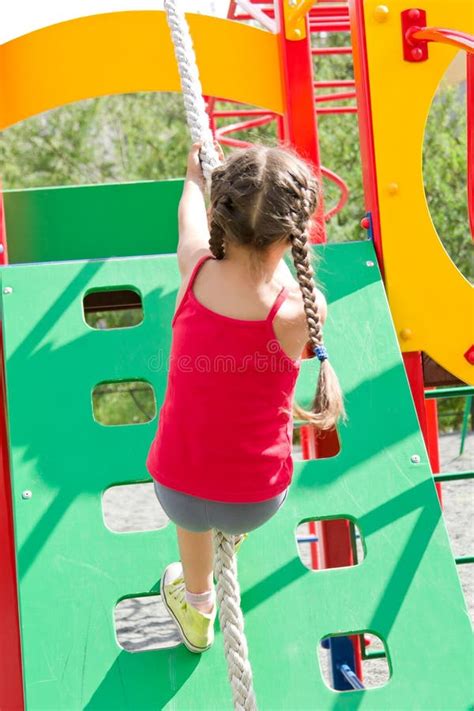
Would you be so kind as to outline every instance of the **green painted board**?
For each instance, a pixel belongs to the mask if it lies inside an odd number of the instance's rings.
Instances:
[[[340,431],[342,447],[338,457],[296,464],[290,496],[278,515],[248,538],[238,555],[246,627],[260,710],[465,711],[472,700],[472,636],[465,605],[381,283],[370,242],[320,247],[323,257],[320,272],[331,302],[326,340],[346,394],[349,424]],[[150,480],[143,463],[157,423],[104,428],[92,419],[91,390],[100,380],[142,378],[151,381],[161,404],[167,372],[155,367],[157,351],[167,352],[179,275],[174,255],[8,267],[2,271],[2,285],[14,290],[2,296],[14,510],[25,691],[27,711],[80,709],[218,711],[232,708],[220,631],[213,648],[199,657],[182,647],[137,653],[122,650],[115,639],[112,610],[120,598],[156,592],[163,567],[178,556],[173,525],[157,531],[115,534],[103,525],[100,496],[109,485]],[[386,686],[365,691],[335,692],[325,687],[317,659],[318,643],[325,635],[370,630],[386,642],[392,675]],[[294,529],[305,518],[343,516],[355,519],[366,542],[366,558],[358,567],[310,572],[298,558]],[[81,299],[87,289],[126,285],[133,285],[143,293],[144,322],[131,330],[92,331],[82,320]],[[316,364],[306,363],[299,382],[299,399],[312,393]],[[32,490],[32,499],[21,499],[25,489]],[[420,464],[411,463],[413,453],[421,456]]]
[[[13,264],[37,262],[171,253],[176,251],[177,237],[177,208],[182,189],[183,179],[164,181],[149,181],[111,184],[59,187],[19,190],[6,190],[3,194],[4,200],[9,262]]]

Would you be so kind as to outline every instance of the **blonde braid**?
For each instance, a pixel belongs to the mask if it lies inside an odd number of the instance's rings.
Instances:
[[[311,215],[314,210],[314,192],[311,188],[301,187],[302,196],[298,206],[298,212],[293,214],[296,224],[290,236],[292,256],[301,293],[308,326],[309,340],[312,350],[321,361],[318,382],[311,413],[295,404],[295,414],[320,429],[332,429],[340,418],[345,418],[345,413],[341,388],[336,374],[329,362],[326,350],[323,345],[323,337],[321,321],[318,310],[314,272],[310,259],[310,253],[308,245],[309,233],[309,226]]]
[[[314,271],[310,262],[308,244],[308,226],[301,231],[295,231],[291,236],[291,251],[299,284],[303,299],[304,308],[307,320],[310,341],[313,349],[317,346],[322,344],[322,329],[316,299],[316,289],[314,279]]]

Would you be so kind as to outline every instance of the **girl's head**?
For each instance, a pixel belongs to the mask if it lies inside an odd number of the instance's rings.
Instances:
[[[308,328],[310,343],[314,352],[324,342],[317,304],[315,286],[308,245],[310,221],[318,203],[319,185],[309,166],[294,154],[285,149],[256,146],[233,154],[213,171],[210,200],[210,248],[214,256],[219,259],[224,257],[227,244],[233,244],[247,248],[262,255],[270,248],[278,244],[290,247],[300,288],[302,293]],[[337,377],[324,354],[320,349],[319,354],[323,358],[313,407],[311,412],[295,407],[296,414],[321,429],[329,429],[335,425],[340,416],[344,416],[343,398]]]

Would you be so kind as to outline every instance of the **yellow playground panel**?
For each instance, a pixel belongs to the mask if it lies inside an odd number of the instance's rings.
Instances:
[[[424,191],[422,161],[424,129],[431,103],[440,80],[458,50],[454,47],[433,43],[429,43],[429,60],[417,63],[404,61],[403,56],[400,13],[408,7],[406,0],[392,0],[382,5],[374,0],[368,0],[364,5],[368,60],[382,240],[388,296],[402,351],[424,351],[451,373],[469,384],[474,384],[474,366],[463,356],[474,342],[473,324],[474,302],[473,288],[453,263],[444,248],[432,222]],[[474,33],[474,4],[463,0],[430,0],[423,3],[429,26],[446,27],[468,33]]]
[[[52,25],[20,37],[0,46],[0,67],[4,67],[0,89],[0,130],[34,115],[78,100],[112,94],[145,91],[181,91],[180,83],[172,44],[164,13],[155,11],[131,11],[88,16]],[[283,114],[282,84],[279,73],[278,36],[237,22],[190,14],[188,18],[195,48],[204,93],[256,105]]]

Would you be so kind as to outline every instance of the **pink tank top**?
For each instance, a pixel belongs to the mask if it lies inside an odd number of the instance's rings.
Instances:
[[[173,329],[168,381],[164,402],[160,410],[158,428],[147,458],[147,468],[154,479],[166,486],[187,494],[216,501],[240,503],[259,502],[277,495],[290,485],[293,471],[291,449],[293,424],[291,411],[300,361],[292,359],[283,351],[273,329],[272,321],[288,293],[283,286],[265,320],[241,320],[219,314],[202,305],[195,297],[192,289],[195,278],[203,262],[212,257],[205,255],[196,265],[172,321]]]

